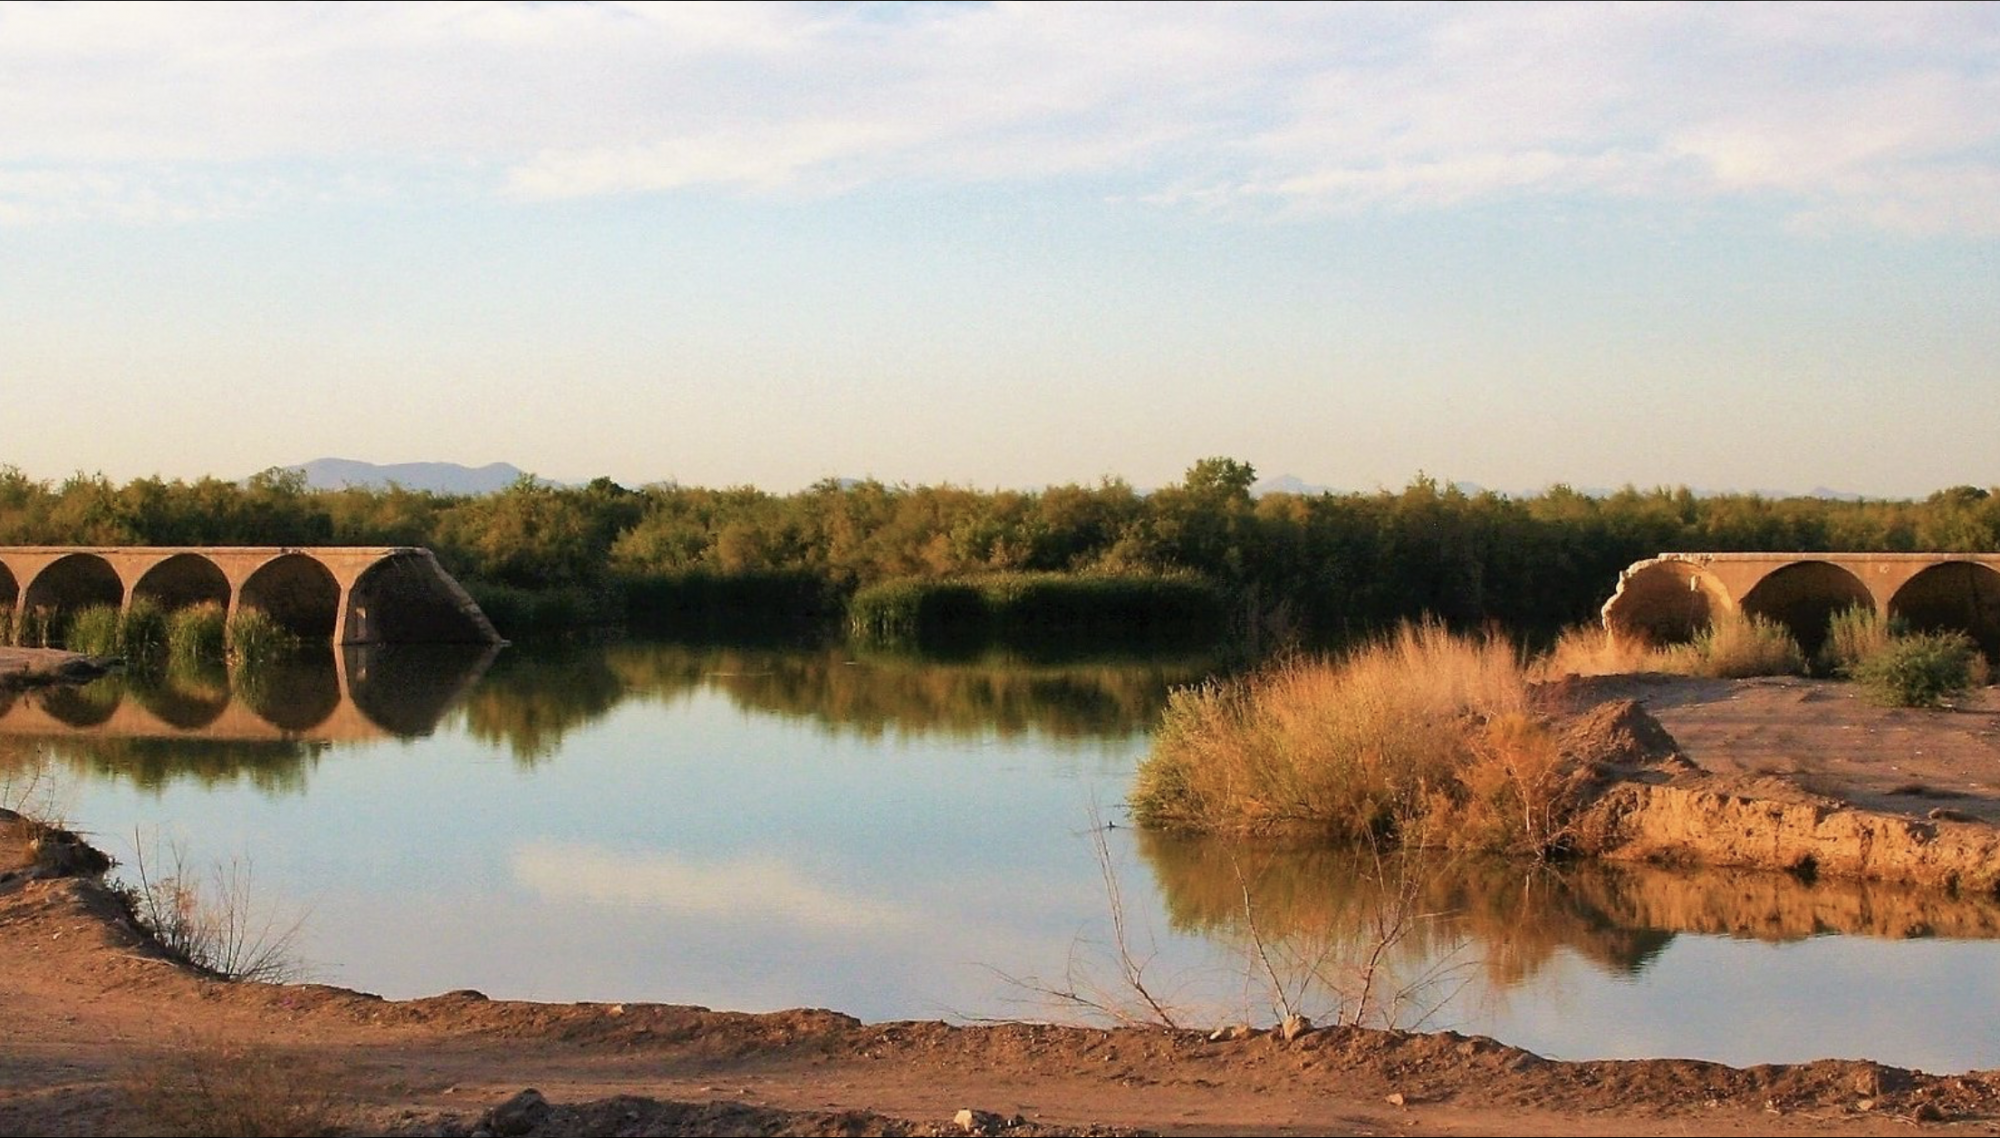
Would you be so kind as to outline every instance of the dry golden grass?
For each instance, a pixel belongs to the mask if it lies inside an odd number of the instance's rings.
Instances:
[[[1463,842],[1454,813],[1485,792],[1502,790],[1529,804],[1542,803],[1530,767],[1554,752],[1534,741],[1527,674],[1512,646],[1498,639],[1457,636],[1434,622],[1405,627],[1338,660],[1291,658],[1237,681],[1213,682],[1174,694],[1131,798],[1141,824],[1201,830],[1254,831],[1307,827],[1341,839]],[[1498,840],[1518,806],[1511,798],[1491,804],[1495,821],[1478,829],[1482,839]]]
[[[133,1069],[122,1086],[128,1107],[144,1125],[143,1134],[197,1136],[272,1136],[276,1138],[310,1138],[347,1133],[359,1121],[356,1106],[341,1093],[338,1073],[320,1061],[263,1046],[212,1042],[189,1036],[176,1048]]]

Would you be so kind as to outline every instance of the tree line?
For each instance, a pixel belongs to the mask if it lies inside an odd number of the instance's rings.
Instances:
[[[856,590],[889,581],[969,578],[998,573],[1191,575],[1219,588],[1248,622],[1277,626],[1308,639],[1345,636],[1426,614],[1456,625],[1548,629],[1592,619],[1627,564],[1672,551],[1855,551],[1988,552],[2000,550],[2000,494],[1970,486],[1949,487],[1920,500],[1842,500],[1738,494],[1698,495],[1681,486],[1590,495],[1560,484],[1527,497],[1467,491],[1421,475],[1396,492],[1252,495],[1255,469],[1233,458],[1198,460],[1178,483],[1143,493],[1120,479],[1018,491],[825,480],[794,494],[660,484],[630,489],[605,478],[565,487],[526,477],[497,494],[457,495],[397,488],[308,489],[301,473],[275,469],[242,481],[137,479],[119,486],[96,474],[49,483],[0,466],[0,544],[167,545],[424,545],[487,606],[517,622],[643,622],[648,609],[763,612],[773,606],[806,618],[837,615]]]

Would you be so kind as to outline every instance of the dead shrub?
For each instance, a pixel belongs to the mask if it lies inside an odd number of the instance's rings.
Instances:
[[[301,1138],[348,1133],[360,1122],[358,1106],[341,1092],[338,1073],[322,1060],[261,1045],[205,1041],[188,1033],[179,1046],[133,1069],[122,1086],[126,1103],[144,1124],[141,1133],[185,1136]]]

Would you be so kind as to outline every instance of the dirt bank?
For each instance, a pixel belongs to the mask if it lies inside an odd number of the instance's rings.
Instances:
[[[58,683],[82,683],[103,676],[113,665],[113,661],[58,649],[0,646],[0,692],[43,686]]]
[[[9,977],[5,1032],[0,1032],[0,1134],[216,1133],[248,1102],[267,1132],[305,1133],[329,1125],[369,1134],[961,1133],[960,1110],[975,1130],[1028,1134],[1150,1131],[1183,1134],[1905,1134],[1914,1126],[1981,1133],[2000,1129],[2000,1071],[1938,1077],[1851,1060],[1741,1069],[1687,1060],[1552,1062],[1481,1038],[1343,1029],[1212,1041],[1200,1033],[927,1022],[867,1024],[824,1009],[749,1015],[678,1006],[503,1002],[464,991],[399,1002],[319,985],[219,984],[163,960],[92,877],[87,855],[14,822],[0,822],[0,973]],[[1831,803],[1819,822],[1869,801],[1888,804],[1878,818],[1946,827],[1928,813],[1947,802],[1974,833],[2000,815],[2000,767],[1987,700],[1952,713],[1897,713],[1852,701],[1838,688],[1799,681],[1713,683],[1650,678],[1601,682],[1575,694],[1584,706],[1631,698],[1665,725],[1672,753],[1626,753],[1624,786],[1775,804]],[[1647,735],[1646,720],[1615,708],[1604,717]]]

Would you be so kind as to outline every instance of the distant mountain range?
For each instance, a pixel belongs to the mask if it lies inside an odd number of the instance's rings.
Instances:
[[[335,490],[350,487],[385,489],[393,483],[407,490],[459,495],[474,495],[498,492],[516,483],[526,472],[509,463],[494,463],[474,468],[454,463],[434,462],[380,464],[330,457],[284,468],[303,473],[309,488]],[[1344,493],[1334,488],[1307,482],[1294,475],[1286,474],[1258,480],[1250,491],[1255,496],[1278,493],[1313,496],[1325,493]],[[1760,496],[1774,499],[1798,496],[1837,500],[1859,500],[1862,495],[1818,486],[1802,495],[1776,491],[1755,491]],[[1454,485],[1465,494],[1477,495],[1485,489],[1476,483],[1460,482]],[[1577,488],[1579,493],[1593,497],[1607,497],[1615,491],[1596,488]],[[1707,497],[1734,491],[1695,490],[1697,497]],[[1545,489],[1511,496],[1535,497]],[[855,479],[839,478],[841,485],[854,485]],[[545,484],[561,485],[543,478]]]
[[[504,490],[527,473],[508,463],[494,463],[475,468],[453,463],[427,462],[380,464],[337,458],[322,458],[284,469],[302,472],[309,488],[335,490],[350,487],[386,490],[392,483],[408,490],[460,495],[479,495]]]

